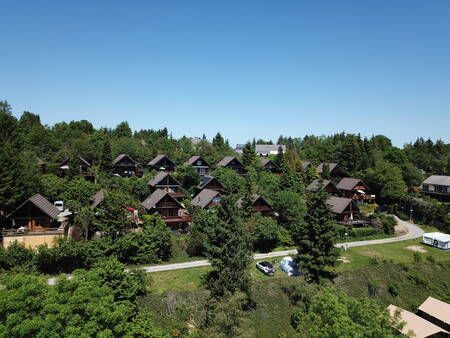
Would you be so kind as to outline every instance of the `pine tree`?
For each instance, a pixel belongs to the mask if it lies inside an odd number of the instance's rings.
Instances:
[[[284,159],[284,154],[283,149],[280,145],[278,148],[278,152],[274,160],[274,163],[279,167],[281,167],[282,164]]]
[[[329,163],[324,163],[322,166],[322,171],[321,176],[324,180],[325,179],[329,180],[331,176],[330,175],[330,167]]]
[[[110,141],[109,140],[105,140],[103,144],[103,148],[102,155],[100,163],[100,167],[102,171],[108,172],[111,170],[112,166],[112,157]]]
[[[250,284],[249,265],[251,261],[251,243],[243,228],[242,221],[239,216],[236,204],[236,199],[232,197],[223,197],[214,220],[205,230],[207,238],[206,247],[206,255],[212,267],[212,271],[205,276],[205,283],[207,287],[211,292],[213,297],[221,297],[226,294],[241,291],[245,293],[249,291]]]
[[[243,154],[242,159],[243,165],[247,168],[254,166],[255,166],[256,162],[256,154],[254,149],[251,143],[247,143],[244,147],[243,150]]]
[[[225,147],[225,141],[219,131],[215,136],[212,141],[212,145],[218,150],[223,150]]]
[[[330,209],[330,207],[327,203],[328,196],[322,186],[315,193],[311,194],[307,202],[308,211],[304,219],[304,224],[298,225],[293,232],[292,237],[297,247],[298,253],[297,259],[307,278],[316,283],[320,282],[321,278],[330,278],[332,275],[332,268],[336,265],[339,254],[338,249],[334,246],[337,238],[336,227],[336,223]]]

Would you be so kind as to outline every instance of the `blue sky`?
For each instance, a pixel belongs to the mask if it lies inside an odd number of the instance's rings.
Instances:
[[[420,136],[450,141],[450,4],[449,0],[421,1],[263,1],[37,1],[3,0],[0,4],[0,42],[0,99],[7,99],[18,117],[25,109],[39,114],[44,124],[88,118],[96,127],[113,127],[125,119],[133,129],[168,127],[175,137],[207,135],[210,139],[218,130],[234,144],[256,137],[276,140],[279,135],[302,136],[306,134],[325,135],[345,131],[364,135],[385,134],[399,146]]]

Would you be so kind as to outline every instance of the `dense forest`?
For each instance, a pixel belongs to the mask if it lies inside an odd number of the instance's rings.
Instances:
[[[168,129],[132,131],[126,121],[113,128],[95,128],[88,120],[61,122],[52,126],[42,125],[39,115],[26,111],[17,119],[8,103],[4,100],[0,105],[0,222],[2,229],[11,225],[5,216],[33,194],[40,193],[52,202],[62,200],[75,214],[73,222],[83,236],[80,242],[61,238],[54,247],[42,246],[33,251],[18,244],[0,250],[0,271],[6,271],[0,282],[0,302],[8,305],[0,309],[0,336],[76,336],[133,336],[166,337],[192,334],[202,336],[252,336],[246,313],[255,308],[255,291],[248,273],[252,252],[268,251],[280,246],[296,247],[307,284],[286,287],[284,291],[293,297],[292,329],[315,336],[345,335],[348,331],[374,337],[393,334],[388,316],[375,301],[353,299],[326,284],[334,278],[339,252],[333,245],[344,235],[356,236],[361,229],[348,229],[337,224],[326,202],[329,196],[321,187],[314,193],[305,192],[306,186],[320,176],[314,167],[323,162],[337,162],[350,177],[363,179],[384,209],[406,219],[413,208],[415,220],[450,231],[449,205],[421,195],[418,188],[427,175],[450,175],[450,144],[420,138],[399,148],[394,146],[389,138],[379,135],[368,138],[346,133],[329,136],[279,137],[276,143],[286,145],[286,152],[280,151],[271,158],[281,169],[281,175],[275,175],[263,169],[254,149],[255,144],[272,144],[271,140],[248,140],[241,155],[237,155],[226,139],[218,131],[213,139],[184,137],[173,139]],[[185,318],[183,326],[169,332],[155,324],[155,317],[142,303],[147,299],[146,276],[140,271],[124,273],[125,266],[164,262],[175,255],[178,249],[190,256],[207,257],[213,269],[204,276],[204,284],[209,293],[202,318]],[[140,209],[141,202],[150,195],[148,183],[157,173],[145,165],[158,154],[166,154],[178,165],[173,175],[182,183],[186,198],[182,203],[193,217],[189,234],[175,237],[158,215],[141,214],[140,232],[136,230],[125,206]],[[210,210],[199,210],[189,205],[200,179],[198,173],[183,163],[193,155],[199,155],[213,166],[213,174],[225,188],[219,207]],[[141,164],[142,176],[117,177],[112,174],[112,162],[119,154],[127,154]],[[277,214],[277,220],[251,211],[250,204],[254,194],[264,196]],[[86,180],[73,164],[63,175],[59,169],[62,161],[74,161],[80,156],[91,163],[92,181]],[[248,173],[245,177],[215,165],[225,156],[238,156]],[[46,284],[42,274],[74,273],[74,279],[62,278],[54,288]],[[101,190],[106,193],[100,212],[91,207],[94,194]],[[324,324],[340,311],[346,325],[325,328]],[[391,234],[390,219],[376,214],[382,224],[379,231]],[[314,163],[312,167],[304,168],[303,161]],[[195,330],[189,329],[189,321],[195,322]]]

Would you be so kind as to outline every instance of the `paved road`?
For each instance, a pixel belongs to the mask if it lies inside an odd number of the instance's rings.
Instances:
[[[348,247],[352,247],[372,245],[403,241],[418,238],[422,236],[424,232],[421,228],[409,222],[403,221],[394,216],[396,219],[399,225],[402,225],[409,230],[406,234],[398,237],[388,238],[375,240],[371,240],[352,242],[347,243]],[[190,268],[210,265],[207,260],[201,260],[197,261],[162,265],[143,267],[146,272],[154,272]],[[297,253],[297,249],[290,250],[278,251],[261,254],[256,254],[252,257],[256,260],[282,256],[293,255]],[[342,247],[345,243],[336,244],[337,247]]]
[[[397,237],[388,238],[375,240],[371,240],[352,242],[347,243],[348,247],[352,247],[372,245],[389,243],[402,241],[419,238],[423,235],[424,231],[420,228],[412,223],[401,220],[395,216],[394,216],[399,224],[408,229],[408,232],[404,235]],[[142,267],[143,270],[149,273],[153,272],[174,270],[205,266],[210,265],[207,260],[199,260],[188,262]],[[292,250],[277,251],[268,253],[256,254],[252,257],[256,260],[265,259],[276,257],[292,255],[296,254],[298,250],[294,249]],[[55,285],[57,277],[53,277],[48,280],[48,285]],[[337,247],[342,247],[345,243],[336,244]]]

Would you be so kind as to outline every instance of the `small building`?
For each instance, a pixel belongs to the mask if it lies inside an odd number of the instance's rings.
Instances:
[[[434,298],[429,296],[420,306],[418,309],[418,315],[432,323],[440,327],[445,330],[450,332],[450,304]]]
[[[139,164],[128,155],[126,154],[122,154],[118,156],[117,156],[115,160],[112,162],[114,170],[114,174],[117,176],[125,177],[129,177],[134,175],[138,176],[142,176],[143,174],[138,168]]]
[[[448,333],[447,331],[415,314],[410,312],[391,304],[388,306],[388,310],[391,317],[396,320],[400,323],[404,323],[404,326],[399,330],[402,334],[410,337],[412,333],[415,338],[442,337],[448,337]]]
[[[422,193],[438,199],[442,201],[450,201],[450,176],[444,176],[432,175],[425,180],[422,184]]]
[[[12,226],[10,229],[5,229],[2,231],[3,241],[3,245],[6,249],[12,242],[17,241],[24,244],[25,246],[34,248],[45,243],[52,247],[55,238],[64,236],[64,229],[58,219],[61,211],[44,197],[39,194],[35,194],[21,204],[6,217],[11,220]]]
[[[242,163],[235,157],[231,156],[226,156],[228,157],[224,157],[221,161],[217,163],[217,166],[230,169],[235,171],[238,175],[246,175],[247,171]]]
[[[273,174],[277,174],[277,175],[281,173],[281,171],[277,164],[272,160],[267,158],[262,158],[261,161],[263,168],[264,169],[273,173]]]
[[[335,180],[343,178],[347,175],[343,169],[336,163],[321,163],[317,168],[317,173],[321,176],[323,176],[323,170],[325,165],[328,165],[330,178]]]
[[[207,189],[203,189],[192,199],[191,204],[192,206],[197,207],[203,209],[219,205],[220,203],[220,193],[219,191]]]
[[[334,184],[334,183],[329,180],[316,179],[307,186],[306,191],[311,192],[316,192],[319,188],[320,185],[322,185],[325,191],[330,194],[333,195],[339,195],[339,191]]]
[[[183,164],[192,166],[197,172],[200,176],[203,176],[208,174],[211,168],[207,161],[206,161],[200,156],[193,156],[187,160],[187,161]]]
[[[260,144],[256,144],[255,147],[255,151],[258,156],[262,156],[266,157],[270,155],[277,155],[278,153],[279,148],[281,148],[283,153],[286,151],[286,146],[284,145],[272,145]]]
[[[450,250],[450,235],[441,233],[439,232],[435,232],[431,233],[427,233],[423,234],[423,243],[441,249],[446,250]]]
[[[140,205],[150,214],[159,214],[167,225],[173,230],[177,231],[181,230],[185,230],[188,225],[192,220],[191,216],[188,215],[184,207],[178,200],[174,198],[166,191],[161,189],[157,189],[145,200]]]
[[[200,181],[199,185],[197,186],[197,190],[200,191],[204,189],[214,190],[216,191],[223,192],[224,188],[222,184],[219,182],[217,178],[210,176],[203,176]]]
[[[245,146],[245,144],[237,144],[234,151],[239,154],[242,155],[243,153],[243,149]]]
[[[89,172],[89,167],[90,169],[92,165],[87,160],[80,156],[77,156],[73,161],[69,158],[67,158],[60,164],[59,168],[62,175],[65,175],[66,171],[71,170],[70,166],[75,163],[78,168],[79,173],[83,175],[86,179],[90,181],[94,181],[95,178],[93,173]]]
[[[368,193],[369,189],[365,183],[361,179],[344,177],[340,180],[336,186],[336,187],[341,193],[343,197],[350,198],[356,201],[357,204],[367,203],[371,203],[375,200],[375,196]]]
[[[337,215],[337,219],[339,223],[344,224],[363,224],[364,222],[358,219],[358,217],[360,210],[352,199],[341,197],[331,196],[327,201],[331,208],[331,211]]]
[[[172,172],[175,171],[176,164],[166,155],[162,154],[164,155],[159,155],[152,159],[147,165],[151,168],[158,171]]]
[[[272,215],[273,211],[273,210],[271,206],[262,196],[256,194],[252,196],[252,200],[251,207],[254,212],[261,212],[262,216],[268,217]],[[241,198],[237,201],[237,205],[240,209],[241,208],[243,203],[243,198]]]
[[[180,182],[173,177],[169,172],[160,172],[152,179],[148,183],[150,187],[152,193],[153,192],[159,189],[167,192],[174,198],[180,201],[187,196],[181,190],[182,186]]]

